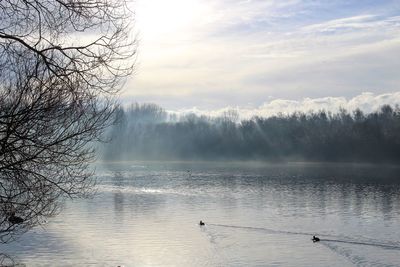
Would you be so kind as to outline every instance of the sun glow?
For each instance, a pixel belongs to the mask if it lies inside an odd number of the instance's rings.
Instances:
[[[197,0],[138,0],[136,3],[136,23],[140,36],[144,37],[147,39],[158,39],[165,38],[165,35],[171,35],[175,37],[189,31],[202,23],[201,15],[204,11],[205,7]]]

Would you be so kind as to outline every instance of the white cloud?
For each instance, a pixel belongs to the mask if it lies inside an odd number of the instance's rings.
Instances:
[[[349,17],[332,20],[321,23],[309,25],[302,28],[303,31],[308,32],[336,32],[342,30],[357,30],[368,28],[372,28],[390,25],[391,24],[395,24],[398,17],[394,17],[387,19],[383,20],[379,19],[379,17],[375,15],[359,15],[357,16]]]
[[[279,99],[319,98],[329,95],[349,97],[367,91],[377,94],[398,90],[400,62],[397,56],[400,52],[400,20],[392,6],[384,1],[368,7],[357,1],[317,1],[295,0],[289,1],[263,0],[174,0],[169,5],[163,0],[137,0],[145,6],[145,13],[139,14],[141,10],[137,9],[137,17],[146,19],[147,26],[139,30],[141,34],[137,72],[135,76],[127,83],[124,95],[142,102],[155,102],[170,109],[189,108],[195,106],[205,109],[254,103],[260,105],[260,100],[270,95]]]
[[[334,113],[338,112],[342,108],[343,108],[350,112],[359,109],[366,113],[370,113],[378,110],[383,105],[389,104],[393,107],[400,104],[400,92],[388,93],[378,95],[370,92],[366,92],[349,99],[342,97],[305,98],[301,100],[275,99],[266,102],[259,106],[254,108],[229,106],[224,108],[213,110],[208,110],[196,108],[176,110],[169,112],[181,114],[188,114],[193,113],[199,115],[204,115],[214,117],[220,116],[225,112],[231,110],[237,111],[242,119],[249,118],[254,116],[269,117],[279,113],[288,114],[295,112],[301,112],[318,111],[323,110]]]

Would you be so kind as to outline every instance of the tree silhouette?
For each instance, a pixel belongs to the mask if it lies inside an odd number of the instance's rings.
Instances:
[[[323,111],[303,113],[297,112],[288,115],[280,114],[268,118],[256,117],[240,121],[236,112],[223,113],[221,117],[212,117],[198,116],[194,114],[183,115],[178,119],[169,119],[167,113],[160,108],[149,110],[145,105],[135,105],[136,109],[134,114],[124,110],[125,118],[112,128],[113,140],[110,145],[106,144],[104,151],[106,159],[157,160],[165,159],[188,160],[213,160],[217,159],[236,160],[266,160],[351,161],[374,162],[400,162],[400,109],[384,105],[378,110],[369,114],[365,114],[359,110],[355,110],[352,114],[343,109],[334,114]],[[143,123],[134,123],[139,121]],[[113,148],[122,148],[117,150]]]
[[[90,0],[81,1],[77,0],[9,0],[0,2],[0,201],[0,238],[5,243],[19,234],[42,222],[59,210],[60,203],[64,197],[82,197],[90,193],[94,184],[93,175],[88,166],[94,155],[93,144],[109,124],[114,108],[113,97],[120,89],[124,78],[132,72],[133,66],[132,58],[135,54],[135,42],[128,36],[131,16],[124,1]]]

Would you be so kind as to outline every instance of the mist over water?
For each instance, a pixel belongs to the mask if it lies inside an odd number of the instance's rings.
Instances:
[[[240,120],[240,114],[234,111],[226,111],[221,117],[209,117],[192,114],[180,115],[169,114],[159,106],[152,104],[134,104],[127,108],[121,108],[116,111],[116,124],[108,130],[107,137],[112,141],[100,147],[102,161],[139,160],[241,160],[342,162],[365,162],[380,163],[385,162],[400,163],[400,141],[398,133],[400,129],[400,107],[383,106],[373,113],[364,114],[360,109],[350,113],[343,109],[337,113],[330,113],[322,110],[308,113],[297,112],[287,115],[279,114],[269,117],[254,117],[250,119]]]
[[[294,163],[288,164],[242,163],[176,162],[123,162],[97,165],[98,179],[98,193],[93,199],[66,201],[64,211],[45,226],[23,235],[18,241],[6,246],[1,246],[1,251],[30,266],[83,266],[317,266],[400,266],[400,193],[399,168],[391,165]],[[315,244],[310,240],[313,234],[321,238],[321,242]],[[200,220],[207,222],[203,228],[197,224]]]

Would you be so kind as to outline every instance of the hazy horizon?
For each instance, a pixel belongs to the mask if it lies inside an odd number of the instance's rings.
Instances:
[[[400,92],[391,93],[376,95],[370,92],[366,92],[353,98],[337,97],[309,98],[304,98],[299,100],[283,99],[271,99],[258,106],[242,105],[231,105],[212,108],[207,108],[196,106],[188,108],[168,108],[168,105],[164,106],[156,102],[140,102],[133,98],[120,97],[119,100],[120,105],[127,108],[133,104],[154,104],[159,106],[164,109],[169,113],[178,115],[195,114],[201,116],[217,117],[222,115],[226,112],[233,111],[237,112],[241,119],[248,119],[254,116],[267,117],[274,116],[281,113],[287,115],[297,112],[314,112],[323,111],[336,113],[343,109],[352,112],[358,109],[367,114],[375,112],[385,105],[389,105],[394,108],[400,104]]]

